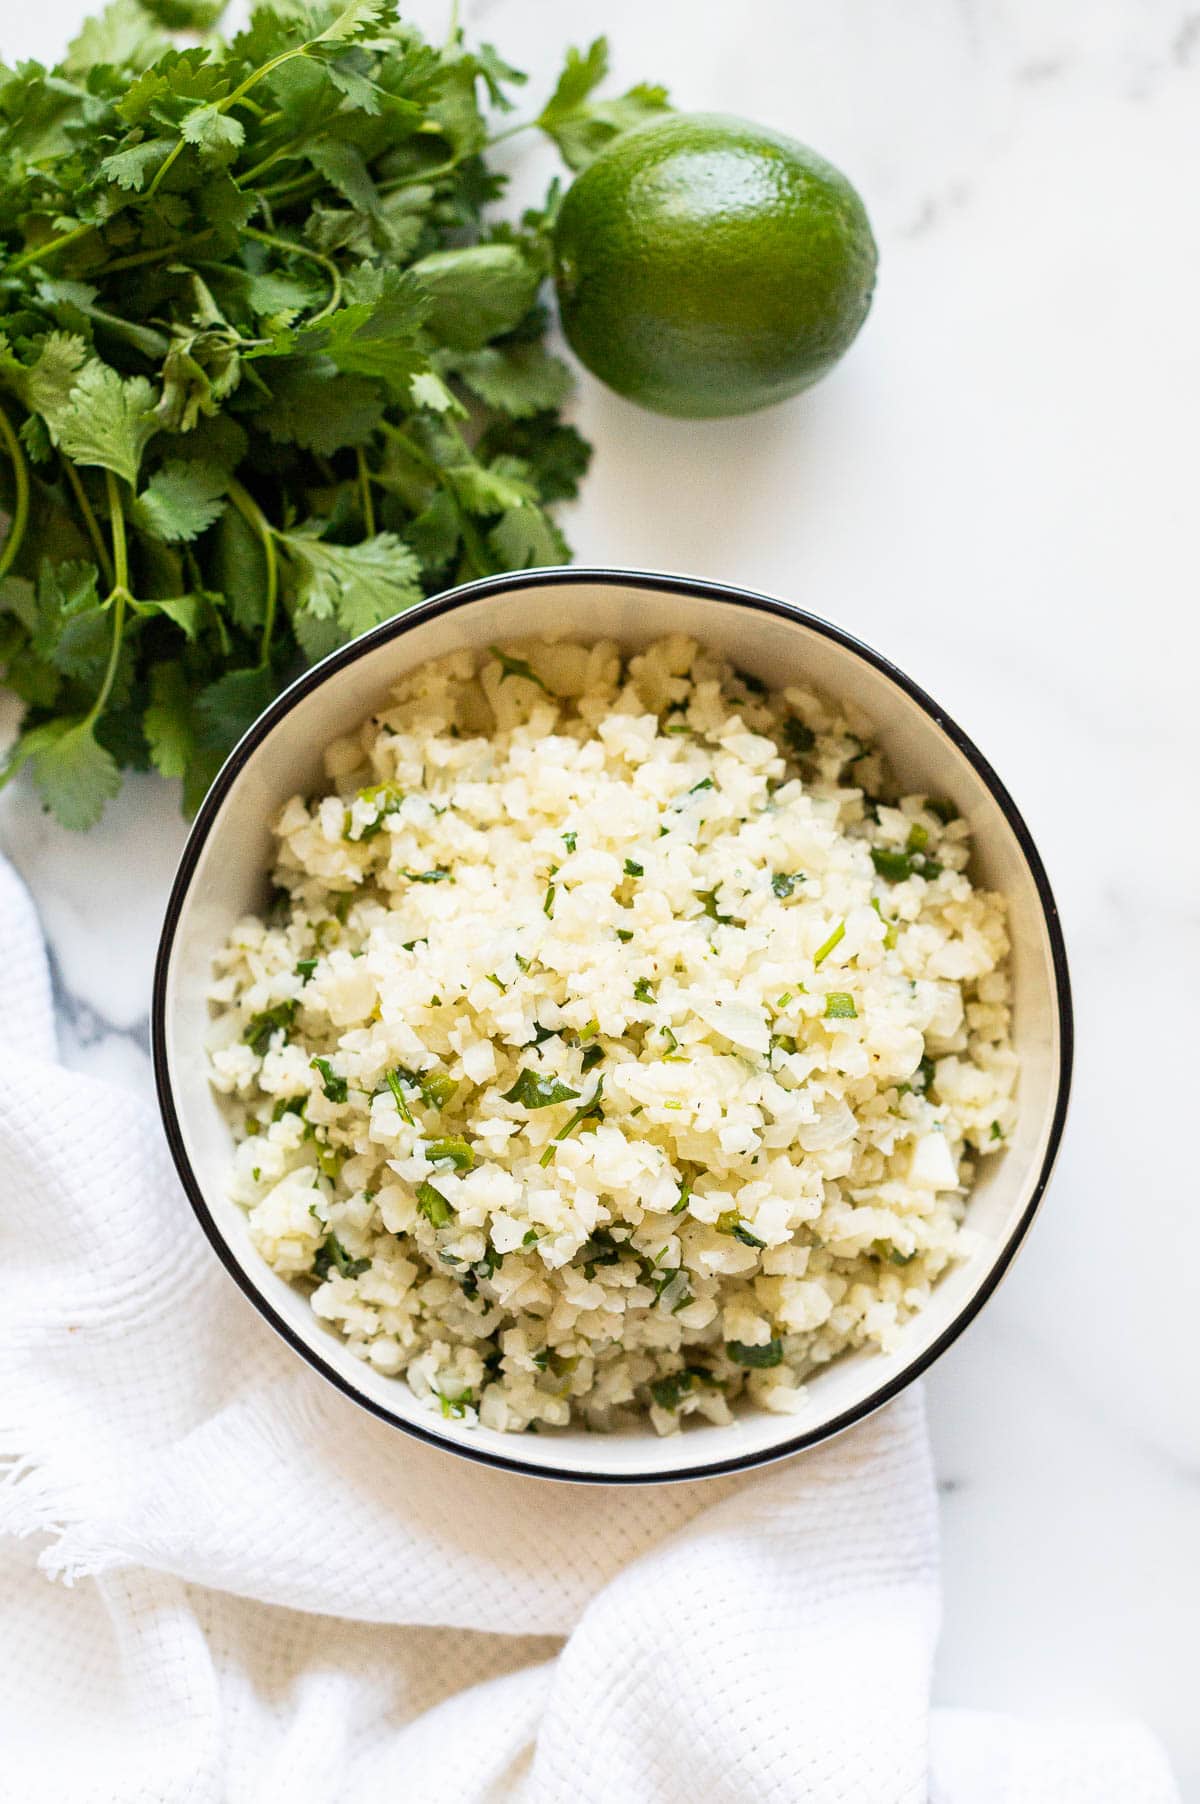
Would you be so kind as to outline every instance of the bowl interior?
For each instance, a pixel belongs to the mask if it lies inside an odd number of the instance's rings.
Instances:
[[[371,636],[300,681],[234,755],[189,841],[164,936],[156,998],[156,1047],[165,1113],[190,1193],[226,1262],[291,1341],[360,1400],[431,1439],[526,1470],[582,1478],[672,1477],[747,1463],[817,1439],[884,1400],[930,1359],[1011,1257],[1040,1195],[1065,1106],[1061,948],[1051,940],[1052,904],[1022,846],[1018,827],[948,727],[866,654],[781,604],[655,580],[568,574],[515,577],[461,600],[434,602]],[[420,1407],[402,1380],[384,1377],[353,1356],[313,1315],[307,1298],[271,1271],[250,1242],[245,1215],[225,1194],[233,1146],[229,1127],[207,1080],[205,1046],[211,961],[237,918],[263,905],[272,853],[271,823],[286,799],[321,782],[323,748],[369,714],[407,670],[456,649],[533,636],[611,637],[632,648],[672,631],[693,635],[775,688],[800,679],[857,704],[871,717],[902,786],[952,798],[971,825],[974,881],[1004,892],[1009,904],[1014,984],[1014,1040],[1020,1059],[1019,1126],[1007,1151],[985,1163],[968,1212],[980,1246],[942,1278],[925,1310],[907,1326],[895,1352],[851,1354],[811,1381],[803,1415],[744,1414],[731,1426],[691,1425],[665,1440],[646,1429],[600,1436],[577,1430],[539,1437],[506,1435],[441,1419]]]

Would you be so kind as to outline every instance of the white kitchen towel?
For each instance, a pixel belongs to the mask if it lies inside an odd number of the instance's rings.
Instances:
[[[0,1534],[0,1800],[27,1804],[373,1804],[391,1796],[423,1804],[794,1804],[1175,1804],[1177,1794],[1158,1746],[1138,1727],[1025,1727],[999,1717],[930,1710],[930,1674],[939,1611],[935,1498],[920,1399],[915,1391],[826,1448],[759,1473],[696,1485],[616,1490],[560,1486],[490,1471],[413,1442],[359,1411],[280,1345],[212,1258],[176,1183],[157,1120],[144,1101],[57,1064],[44,949],[28,896],[0,864]]]

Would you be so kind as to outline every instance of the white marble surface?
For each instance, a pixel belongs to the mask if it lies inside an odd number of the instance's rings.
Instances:
[[[1064,913],[1076,985],[1079,1049],[1076,1095],[1060,1169],[1033,1237],[1001,1293],[928,1383],[945,1530],[945,1622],[938,1681],[939,1701],[1041,1714],[1142,1715],[1165,1738],[1186,1796],[1200,1796],[1200,1719],[1194,1706],[1200,1595],[1200,1266],[1190,1242],[1200,1201],[1186,1129],[1195,1116],[1192,1052],[1200,976],[1200,834],[1196,826],[1195,420],[1200,393],[1196,287],[1200,266],[1200,16],[1183,0],[793,0],[697,5],[695,0],[468,0],[463,13],[524,67],[548,75],[558,44],[608,30],[621,75],[665,78],[683,106],[743,112],[811,141],[859,182],[881,239],[881,280],[870,325],[844,366],[808,397],[749,420],[707,425],[662,422],[583,382],[577,414],[597,446],[596,467],[568,529],[580,560],[694,571],[790,595],[872,641],[917,676],[965,724],[1011,785],[1044,852]],[[146,1004],[158,919],[184,829],[163,786],[136,781],[87,840],[59,832],[20,783],[0,803],[0,844],[30,882],[50,939],[68,1060],[122,1082],[148,1087]],[[53,52],[85,10],[81,0],[43,0],[0,23],[6,56]],[[544,161],[512,149],[522,188]]]

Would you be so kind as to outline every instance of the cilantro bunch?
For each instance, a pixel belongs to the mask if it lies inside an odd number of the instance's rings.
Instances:
[[[520,127],[492,129],[524,78],[487,45],[468,50],[455,25],[445,46],[427,44],[387,0],[264,8],[228,43],[214,36],[221,0],[118,0],[83,29],[58,67],[0,68],[0,513],[0,671],[25,706],[23,729],[0,780],[27,764],[48,808],[69,828],[93,825],[131,767],[182,779],[185,809],[194,809],[233,743],[298,667],[455,580],[565,559],[570,553],[546,508],[576,492],[590,449],[559,414],[571,377],[545,344],[547,314],[540,303],[557,194],[513,224],[486,216],[504,186],[484,153]],[[568,56],[557,90],[531,124],[555,139],[569,168],[580,168],[615,135],[665,107],[664,91],[646,85],[607,102],[593,97],[607,70],[603,41]],[[178,48],[163,27],[207,34]]]

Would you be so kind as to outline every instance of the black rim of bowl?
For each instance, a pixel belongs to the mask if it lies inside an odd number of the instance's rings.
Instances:
[[[694,577],[607,568],[554,567],[479,579],[425,600],[332,653],[295,680],[262,714],[229,755],[197,813],[169,895],[155,966],[152,1006],[152,1048],[158,1101],[172,1157],[190,1204],[218,1257],[244,1293],[286,1343],[341,1392],[385,1422],[437,1448],[516,1474],[576,1483],[626,1484],[680,1482],[727,1474],[771,1463],[829,1439],[876,1412],[924,1373],[977,1316],[1003,1278],[1025,1238],[1049,1182],[1061,1140],[1069,1099],[1073,1057],[1073,1015],[1066,952],[1058,911],[1043,863],[1018,808],[1000,778],[968,736],[920,686],[878,652],[842,629],[789,602],[760,593]],[[333,673],[431,619],[490,595],[558,585],[587,583],[681,594],[780,616],[803,625],[872,665],[916,702],[968,760],[1002,810],[1035,882],[1051,949],[1060,1041],[1057,1094],[1048,1143],[1026,1207],[977,1289],[934,1342],[892,1378],[853,1407],[807,1431],[755,1452],[670,1470],[572,1472],[551,1468],[449,1438],[409,1421],[361,1391],[294,1332],[240,1266],[214,1220],[186,1153],[168,1071],[165,1030],[166,986],[177,927],[198,860],[217,815],[247,762],[280,720]]]

